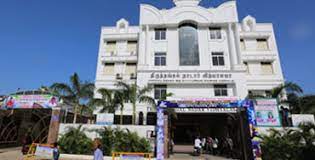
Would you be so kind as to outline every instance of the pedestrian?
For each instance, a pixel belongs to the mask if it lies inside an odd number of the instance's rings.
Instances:
[[[206,138],[202,138],[202,148],[204,152],[206,149]]]
[[[197,136],[194,142],[194,154],[195,156],[199,156],[201,153],[201,147],[202,143],[199,137],[200,136]]]
[[[92,160],[104,160],[103,157],[103,151],[101,149],[101,143],[100,139],[95,139],[94,142],[94,159]]]
[[[213,141],[212,137],[208,136],[210,137],[207,137],[207,141],[206,146],[207,146],[206,151],[207,149],[208,154],[213,154]]]
[[[59,160],[60,154],[58,143],[57,142],[53,144],[53,160]]]
[[[219,142],[217,138],[214,138],[213,141],[213,155],[217,155],[218,153],[218,148]]]

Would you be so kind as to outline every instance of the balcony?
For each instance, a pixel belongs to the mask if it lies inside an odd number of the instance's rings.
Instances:
[[[273,61],[277,59],[277,55],[275,51],[268,50],[264,51],[258,50],[253,50],[251,51],[242,51],[242,60],[245,61]]]
[[[101,57],[102,62],[137,62],[137,53],[135,52],[111,52],[109,53],[105,53],[105,55]]]
[[[131,74],[122,74],[119,73],[115,74],[98,74],[97,82],[98,81],[117,81],[115,80],[120,81],[136,81],[137,77],[135,73]]]

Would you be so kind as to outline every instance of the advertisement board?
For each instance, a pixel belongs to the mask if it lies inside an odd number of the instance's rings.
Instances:
[[[0,107],[3,109],[23,109],[42,108],[52,108],[57,106],[58,104],[58,98],[54,96],[50,95],[10,95],[12,96],[8,96],[4,101],[2,106]]]
[[[315,124],[314,115],[310,114],[292,114],[292,122],[294,127],[298,127],[300,124],[305,123],[311,123]]]
[[[281,126],[280,117],[278,108],[278,104],[276,99],[257,99],[255,105],[255,115],[257,123],[257,126],[264,126],[268,127],[275,126]]]
[[[98,113],[100,114],[97,114],[96,124],[101,125],[113,125],[114,119],[114,114],[102,113]]]
[[[53,148],[48,147],[44,146],[41,146],[37,145],[35,153],[36,158],[41,159],[51,159],[53,156]]]

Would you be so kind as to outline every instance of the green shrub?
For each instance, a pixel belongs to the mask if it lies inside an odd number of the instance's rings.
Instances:
[[[82,126],[77,127],[79,128],[69,127],[67,132],[63,135],[60,138],[58,142],[58,145],[59,143],[61,153],[72,154],[92,154],[93,148],[93,143],[91,139],[87,137],[85,133],[83,132],[86,130],[82,129]]]
[[[266,160],[314,160],[315,154],[315,126],[312,124],[303,124],[296,130],[290,129],[286,129],[282,131],[272,129],[269,136],[263,136],[262,147],[263,159]]]
[[[139,137],[137,133],[133,132],[131,132],[127,129],[123,130],[118,128],[113,129],[109,127],[104,127],[106,128],[97,131],[101,137],[102,145],[104,154],[107,155],[111,155],[113,151],[114,152],[143,152],[148,153],[146,152],[151,152],[151,147],[149,141],[148,141],[144,138]]]

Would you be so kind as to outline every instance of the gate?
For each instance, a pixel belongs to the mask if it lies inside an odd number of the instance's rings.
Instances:
[[[45,143],[47,140],[50,122],[51,116],[51,109],[18,109],[14,110],[0,110],[0,148],[12,146],[20,146],[24,137],[29,136],[33,142],[41,143]]]

